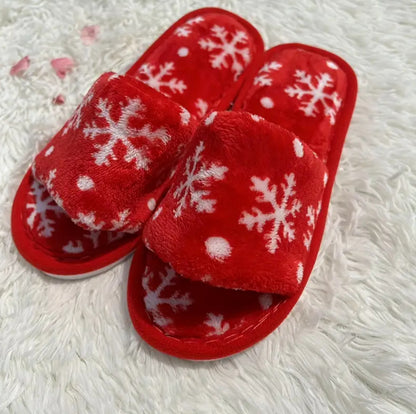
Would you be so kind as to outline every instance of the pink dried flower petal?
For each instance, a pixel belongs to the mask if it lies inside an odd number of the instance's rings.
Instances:
[[[90,26],[86,26],[82,29],[81,34],[81,39],[84,45],[90,45],[94,43],[100,31],[100,27],[97,25],[92,25]]]
[[[20,60],[14,65],[12,67],[10,71],[10,75],[13,76],[20,75],[24,73],[28,68],[30,65],[30,60],[28,56],[26,56]]]
[[[53,100],[53,103],[57,105],[61,105],[65,103],[65,97],[61,94],[57,95]]]
[[[66,76],[67,73],[73,69],[74,65],[74,61],[70,58],[65,57],[63,58],[59,58],[51,60],[51,64],[57,75],[59,77],[62,79]]]

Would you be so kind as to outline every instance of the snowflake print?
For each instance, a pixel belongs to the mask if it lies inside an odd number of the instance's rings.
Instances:
[[[79,240],[75,240],[77,241],[68,241],[68,243],[62,247],[62,250],[67,253],[72,254],[77,254],[82,253],[84,252],[84,248],[82,242]]]
[[[259,71],[254,79],[254,85],[265,86],[271,86],[272,84],[272,78],[269,76],[272,71],[276,71],[280,69],[282,65],[279,63],[275,61],[271,61],[271,62],[266,63]]]
[[[53,197],[56,204],[61,207],[63,206],[63,201],[53,187],[53,181],[56,177],[56,169],[52,169],[54,170],[50,170],[48,174],[48,178],[46,179],[45,186],[50,195]]]
[[[82,236],[85,238],[91,240],[93,247],[94,248],[98,248],[100,244],[99,242],[100,236],[102,233],[101,231],[97,230],[93,230],[89,231]]]
[[[80,126],[82,119],[84,108],[90,103],[93,98],[93,93],[89,92],[83,99],[81,103],[76,109],[74,113],[70,119],[66,124],[62,133],[62,135],[66,135],[67,134],[69,130],[77,130]]]
[[[328,117],[331,125],[335,124],[335,117],[341,105],[342,101],[335,90],[332,93],[324,91],[328,89],[332,90],[334,86],[333,81],[330,75],[326,73],[322,73],[314,77],[314,81],[311,75],[306,73],[305,71],[298,70],[295,72],[296,84],[288,87],[284,91],[291,97],[295,97],[301,101],[300,108],[307,117],[315,117],[320,111],[317,104],[320,103],[324,111],[324,115]]]
[[[207,334],[207,336],[211,336],[216,335],[214,336],[222,335],[230,329],[230,326],[228,322],[223,322],[224,317],[222,316],[224,315],[216,315],[212,313],[208,313],[207,316],[207,320],[204,321],[204,324],[214,329],[213,330],[213,331]]]
[[[101,166],[101,165],[110,166],[110,160],[117,160],[114,150],[115,145],[119,142],[124,145],[126,152],[123,160],[129,163],[133,161],[137,170],[148,170],[150,161],[145,154],[146,146],[139,148],[135,147],[131,141],[136,138],[142,137],[146,138],[148,142],[160,141],[165,145],[170,141],[170,136],[165,128],[159,128],[153,131],[149,123],[138,129],[129,126],[129,122],[132,117],[140,119],[146,108],[139,99],[129,99],[125,106],[120,103],[121,115],[117,121],[112,118],[111,114],[112,106],[108,103],[107,99],[100,99],[97,108],[97,117],[105,120],[107,126],[98,127],[94,121],[91,125],[86,125],[84,129],[85,138],[95,140],[97,136],[106,135],[110,138],[105,144],[95,144],[94,147],[98,150],[93,155],[96,165]]]
[[[84,232],[83,237],[86,239],[91,241],[92,248],[95,249],[111,243],[122,238],[124,233],[120,232],[104,231],[95,230]],[[70,254],[77,254],[81,253],[85,251],[83,242],[80,240],[70,240],[67,244],[62,247],[63,251]],[[105,239],[102,235],[107,235]]]
[[[100,230],[103,226],[105,224],[104,222],[96,223],[96,219],[95,214],[94,212],[91,212],[87,214],[82,213],[78,213],[77,219],[73,220],[75,224],[81,224],[87,227],[92,230]]]
[[[192,30],[192,26],[198,23],[204,22],[204,18],[200,16],[186,20],[185,24],[179,27],[175,30],[175,35],[179,37],[188,37]]]
[[[49,194],[46,188],[38,182],[34,180],[31,185],[31,189],[28,193],[34,197],[34,202],[25,204],[27,209],[32,210],[30,214],[27,218],[27,223],[32,230],[35,224],[35,220],[38,216],[39,220],[36,230],[39,236],[47,238],[51,237],[55,229],[54,228],[55,221],[48,216],[48,212],[52,212],[54,216],[59,216],[64,212],[55,202]]]
[[[130,215],[130,210],[128,209],[126,209],[118,213],[118,218],[113,220],[111,222],[113,226],[111,229],[113,231],[119,230],[124,228],[128,223],[127,217]]]
[[[125,233],[121,232],[109,231],[107,231],[107,244],[109,244],[113,242],[121,239],[124,237]]]
[[[233,34],[230,33],[223,27],[216,25],[211,28],[211,38],[202,39],[198,42],[201,48],[210,52],[210,62],[212,67],[217,69],[228,68],[231,61],[231,70],[234,74],[234,80],[236,80],[250,61],[251,59],[249,47],[246,47],[248,38],[246,33],[242,31],[237,31]]]
[[[147,64],[147,63],[142,65],[139,70],[139,79],[144,83],[167,96],[170,97],[170,94],[174,94],[178,93],[181,94],[185,91],[187,87],[183,81],[171,76],[174,69],[174,62],[167,62],[158,66],[158,70],[155,65]]]
[[[299,200],[292,198],[295,194],[294,188],[296,184],[295,175],[293,173],[284,176],[286,183],[281,183],[282,193],[282,199],[279,205],[277,200],[278,194],[278,188],[275,184],[270,186],[270,178],[262,179],[258,177],[251,177],[252,185],[249,190],[262,194],[256,197],[257,203],[268,203],[274,209],[271,212],[265,213],[256,207],[252,208],[252,214],[244,211],[239,223],[245,225],[250,232],[256,226],[258,232],[263,233],[264,227],[267,222],[272,222],[273,224],[269,232],[265,233],[266,247],[271,254],[274,254],[282,241],[282,237],[286,239],[290,242],[295,239],[295,231],[293,227],[293,222],[289,221],[290,216],[294,218],[301,207]]]
[[[159,308],[160,305],[166,305],[170,307],[173,312],[183,311],[187,309],[192,303],[189,292],[182,294],[176,291],[168,297],[162,297],[163,291],[169,286],[174,286],[177,275],[175,271],[170,267],[165,267],[165,272],[159,272],[160,283],[156,289],[152,290],[149,285],[150,280],[154,278],[154,273],[146,266],[144,277],[142,279],[142,286],[146,294],[144,298],[145,307],[152,317],[157,325],[161,327],[172,323],[172,319],[164,316]]]
[[[196,115],[200,118],[203,118],[206,114],[208,110],[208,103],[204,100],[200,98],[198,98],[195,103],[195,106],[198,110]]]
[[[228,168],[224,166],[220,166],[214,163],[207,165],[201,161],[201,155],[205,147],[203,142],[201,141],[196,148],[195,153],[186,160],[185,169],[185,180],[180,183],[173,193],[173,197],[179,200],[177,207],[174,211],[175,218],[182,216],[182,210],[187,207],[188,203],[190,207],[194,207],[197,212],[213,213],[215,209],[216,200],[205,198],[210,195],[209,189],[201,190],[194,189],[197,182],[203,187],[207,188],[213,180],[218,181],[223,180]]]
[[[305,247],[309,252],[313,232],[315,228],[316,222],[320,212],[321,208],[321,202],[319,202],[318,206],[315,210],[311,205],[307,207],[307,211],[306,216],[308,220],[307,224],[309,228],[303,235],[304,239],[304,245]]]

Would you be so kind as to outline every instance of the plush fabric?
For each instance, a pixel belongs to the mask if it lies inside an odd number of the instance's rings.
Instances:
[[[198,119],[202,118],[213,108],[227,109],[242,80],[242,75],[250,71],[251,67],[257,63],[257,58],[264,51],[263,41],[257,30],[247,21],[233,14],[217,9],[209,9],[198,10],[191,14],[183,17],[172,29],[166,32],[153,47],[146,52],[142,61],[135,63],[127,73],[167,95],[183,106]]]
[[[295,293],[302,280],[304,266],[307,257],[327,178],[326,167],[313,151],[294,134],[274,124],[248,113],[232,112],[213,112],[202,122],[176,171],[169,191],[144,229],[143,238],[147,246],[180,274],[194,280],[202,280],[215,286],[289,295]]]
[[[274,48],[267,51],[262,63],[250,84],[246,84],[237,106],[242,110],[257,114],[291,131],[301,138],[325,163],[331,148],[331,137],[336,135],[340,123],[338,119],[346,100],[349,84],[346,73],[328,56],[306,49],[300,45],[290,48]]]
[[[15,243],[22,255],[36,267],[56,276],[83,277],[113,264],[129,253],[137,242],[142,224],[155,209],[160,198],[169,186],[171,171],[181,156],[196,126],[196,121],[213,108],[228,108],[240,88],[246,74],[254,71],[263,48],[263,42],[257,30],[245,20],[236,15],[221,9],[206,8],[186,14],[169,28],[141,56],[130,68],[125,76],[108,73],[101,76],[67,122],[36,158],[32,171],[41,183],[34,182],[31,173],[27,173],[17,192],[13,208],[13,235]],[[52,60],[52,65],[63,79],[71,74],[74,65],[73,58],[61,58]],[[66,99],[60,93],[52,102],[61,103]],[[88,26],[81,31],[81,41],[85,41],[85,32]],[[24,59],[26,71],[30,60]],[[93,30],[96,36],[99,31],[96,26]],[[183,107],[177,102],[183,102],[189,109]]]
[[[32,169],[35,176],[48,190],[54,200],[70,217],[78,225],[88,230],[103,230],[137,232],[155,208],[167,179],[193,134],[197,122],[187,110],[163,95],[132,77],[107,73],[100,77],[86,95],[74,114],[44,149],[37,155]]]
[[[298,44],[283,44],[270,49],[259,63],[259,69],[246,78],[231,112],[212,112],[203,120],[173,177],[171,187],[143,231],[144,247],[139,244],[129,273],[128,302],[132,322],[142,338],[162,352],[186,359],[216,359],[238,353],[263,339],[282,323],[299,299],[313,269],[323,234],[332,188],[345,138],[354,108],[357,91],[357,81],[353,70],[342,58],[319,48]],[[342,74],[344,93],[339,97],[333,89],[338,85],[320,83],[318,90],[300,94],[301,103],[287,102],[296,125],[311,122],[308,118],[315,118],[316,134],[309,133],[308,138],[318,136],[327,152],[316,154],[308,145],[292,132],[255,114],[240,111],[248,102],[261,100],[265,96],[274,101],[280,96],[272,93],[277,87],[283,89],[287,77],[262,78],[262,94],[252,95],[264,67],[270,68],[269,57],[288,53],[294,59],[285,63],[288,68],[295,68],[307,61],[328,62]],[[326,95],[336,97],[337,113],[327,110]],[[307,76],[319,77],[319,69]],[[260,105],[265,109],[272,109],[270,105]],[[309,100],[307,111],[304,100]]]
[[[48,0],[0,1],[0,37],[1,41],[0,96],[0,259],[0,412],[8,414],[59,413],[107,414],[122,413],[165,414],[191,413],[262,414],[358,413],[411,414],[416,404],[414,373],[415,347],[416,257],[414,253],[416,182],[414,120],[416,73],[414,54],[416,10],[412,1],[349,0],[277,2],[273,0],[195,0],[157,1],[135,0],[72,0],[70,4]],[[155,350],[139,337],[131,323],[125,302],[129,263],[121,264],[97,277],[73,283],[48,278],[21,258],[11,238],[10,214],[12,202],[20,182],[35,155],[71,115],[92,83],[106,70],[119,72],[132,63],[169,25],[189,11],[209,4],[225,8],[250,20],[261,32],[268,48],[280,43],[297,42],[312,44],[339,54],[355,68],[360,86],[357,105],[345,145],[333,192],[326,228],[317,262],[302,297],[283,324],[264,340],[234,357],[206,363],[180,360]],[[76,62],[73,73],[61,81],[50,66],[51,59],[70,55]],[[96,44],[85,46],[79,36],[83,26],[92,24],[101,26]],[[9,77],[9,68],[27,54],[32,64],[22,78]],[[60,93],[66,98],[65,105],[56,106],[51,100]]]

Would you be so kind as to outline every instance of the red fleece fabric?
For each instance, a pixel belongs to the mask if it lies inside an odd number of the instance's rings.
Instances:
[[[132,250],[139,240],[139,233],[125,233],[135,231],[157,205],[158,201],[169,186],[169,169],[178,160],[183,148],[182,141],[188,142],[186,124],[189,114],[178,105],[183,105],[196,119],[200,119],[213,109],[226,109],[235,98],[245,78],[254,72],[263,52],[263,41],[255,28],[239,16],[218,8],[204,8],[188,13],[166,30],[132,66],[124,77],[108,74],[103,76],[95,86],[103,96],[87,96],[72,118],[38,157],[33,172],[43,184],[33,178],[32,168],[26,173],[16,194],[12,214],[12,227],[13,237],[20,253],[34,266],[50,274],[64,276],[85,277],[118,261]],[[174,114],[175,108],[180,108],[181,124],[174,137],[166,146],[169,150],[163,155],[159,148],[166,145],[165,125],[153,125],[153,121],[142,113],[146,105],[146,112],[156,112],[156,122],[168,121],[172,127],[178,123],[178,116]],[[147,170],[139,174],[134,168],[135,162],[145,169],[144,157],[152,163]],[[162,141],[149,147],[146,138]],[[140,129],[144,136],[125,136]],[[192,130],[195,126],[191,115],[188,128]],[[130,99],[142,99],[142,107]],[[119,142],[110,145],[110,135]],[[62,169],[63,165],[69,173],[64,177]],[[80,162],[87,157],[85,165]],[[106,216],[102,217],[104,205]],[[81,135],[87,133],[84,140]]]
[[[200,125],[172,180],[172,185],[150,221],[146,224],[143,235],[146,245],[166,263],[170,263],[177,273],[194,280],[200,280],[215,286],[290,295],[296,292],[303,276],[303,270],[327,178],[327,168],[311,149],[292,133],[259,117],[240,112],[213,112]]]
[[[143,237],[147,248],[139,244],[131,265],[127,295],[130,316],[136,329],[143,339],[158,350],[178,357],[196,360],[216,359],[234,354],[255,344],[279,326],[299,299],[313,268],[322,238],[331,193],[345,137],[352,115],[357,93],[357,80],[351,67],[339,57],[327,51],[300,44],[288,44],[275,47],[266,52],[262,60],[245,80],[233,107],[235,111],[248,110],[257,114],[210,114],[196,132],[196,137],[179,167],[171,189],[145,227]],[[268,259],[272,251],[282,259],[274,264]],[[284,292],[284,294],[254,292],[249,288]],[[267,271],[271,280],[265,280]],[[236,255],[241,260],[233,262]],[[277,124],[270,124],[259,117]]]
[[[185,16],[176,24],[174,29],[166,32],[143,56],[127,73],[168,96],[183,106],[198,119],[202,118],[214,108],[226,109],[235,96],[243,78],[263,52],[263,42],[260,35],[252,25],[238,16],[220,9],[209,8],[194,11],[191,15]]]
[[[279,48],[270,49],[265,53],[264,62],[261,66],[252,80],[246,83],[235,106],[241,110],[260,115],[266,119],[291,131],[302,139],[326,163],[330,149],[332,138],[338,126],[339,113],[344,102],[348,86],[347,75],[331,57],[322,55],[299,45],[297,47]]]
[[[137,232],[153,210],[163,191],[163,185],[195,130],[196,121],[186,109],[132,77],[106,73],[97,80],[71,118],[42,151],[38,154],[33,165],[33,174],[47,189],[57,204],[62,207],[74,222],[85,229]]]

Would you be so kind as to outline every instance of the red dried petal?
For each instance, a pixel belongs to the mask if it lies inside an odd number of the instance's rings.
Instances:
[[[96,25],[91,25],[93,26],[85,26],[81,31],[81,39],[83,44],[88,46],[93,44],[97,39],[98,35],[100,32],[100,27]]]
[[[65,97],[61,94],[57,95],[53,100],[53,103],[56,105],[61,105],[65,103]]]
[[[63,58],[59,58],[51,60],[51,64],[57,75],[59,77],[62,79],[66,76],[67,73],[73,69],[74,65],[74,61],[70,58],[65,57]]]
[[[82,29],[81,34],[81,39],[84,45],[90,45],[94,43],[100,31],[100,29],[98,25],[92,25],[90,26],[86,26]]]
[[[10,71],[10,75],[13,76],[20,75],[24,73],[28,68],[30,65],[30,60],[28,56],[26,56],[20,60],[14,65],[12,67]]]

